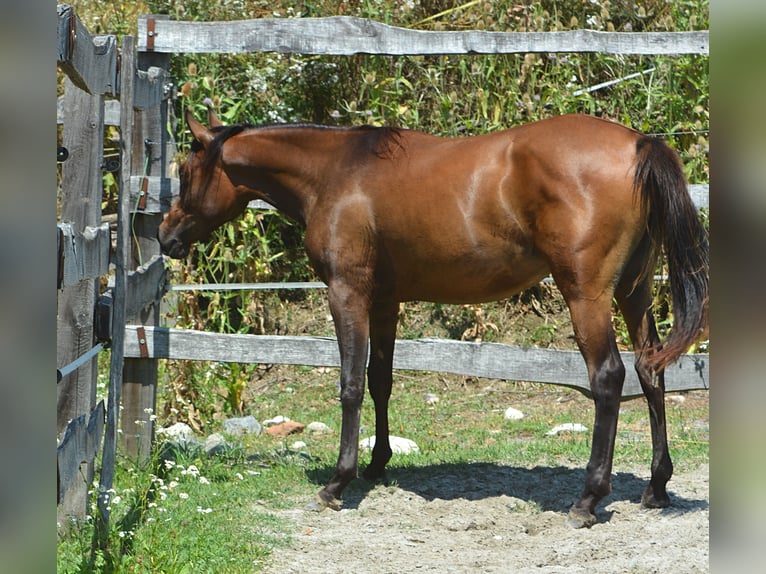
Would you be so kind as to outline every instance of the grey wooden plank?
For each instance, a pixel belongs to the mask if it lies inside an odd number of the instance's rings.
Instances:
[[[108,252],[104,253],[103,248],[108,246],[108,239],[104,240],[104,233],[95,231],[95,241],[90,241],[91,231],[101,229],[102,170],[104,127],[103,122],[104,108],[102,95],[88,93],[79,88],[67,77],[64,82],[64,100],[63,105],[65,120],[62,131],[62,144],[69,150],[69,158],[62,165],[60,222],[69,226],[71,233],[63,242],[64,249],[71,248],[68,259],[64,258],[66,279],[57,293],[56,339],[58,367],[68,365],[94,347],[93,316],[98,284],[95,278],[104,267],[99,261],[108,261]],[[94,358],[57,384],[57,434],[62,433],[70,420],[91,412],[96,403],[97,360]],[[86,516],[88,484],[78,483],[70,488],[59,509],[60,515],[82,519]],[[91,463],[82,468],[86,483],[92,479],[95,466]],[[86,263],[96,265],[97,269],[85,272]],[[70,272],[66,273],[67,262],[72,264]]]
[[[87,473],[80,472],[82,463],[92,464],[99,448],[104,426],[104,404],[101,400],[89,415],[83,414],[69,422],[64,435],[57,449],[58,479],[58,489],[57,501],[61,503],[70,487],[78,479],[83,480],[82,489],[86,494],[91,485],[86,481]]]
[[[117,53],[115,36],[91,36],[87,29],[77,16],[73,8],[65,4],[58,4],[57,8],[58,24],[57,28],[58,66],[79,88],[93,95],[109,93],[114,94],[117,89]]]
[[[589,394],[587,372],[581,355],[578,351],[526,348],[495,343],[477,343],[437,339],[397,340],[394,358],[394,369],[445,372],[462,375],[554,384],[573,388]],[[336,339],[329,337],[306,337],[239,335],[227,335],[189,330],[161,328],[146,329],[150,356],[159,358],[246,363],[283,364],[338,367],[340,362]],[[666,387],[668,391],[709,389],[709,360],[706,354],[691,354],[685,356],[666,370]],[[633,353],[620,353],[627,370],[623,398],[631,398],[642,394],[639,382],[635,374]],[[138,356],[139,350],[135,328],[128,326],[126,330],[125,356]]]
[[[137,70],[135,81],[135,92],[133,104],[135,110],[146,110],[158,106],[162,100],[168,96],[170,77],[169,73],[161,67],[152,66],[145,70]]]
[[[99,257],[86,256],[86,252],[104,240],[87,241],[82,235],[83,230],[103,229],[100,225],[102,186],[102,173],[100,169],[103,144],[103,96],[87,94],[66,78],[65,83],[64,104],[69,119],[63,126],[62,141],[71,154],[62,167],[60,224],[64,234],[62,247],[64,253],[62,287],[57,293],[57,365],[62,366],[70,363],[92,348],[94,343],[92,320],[96,294],[95,273],[84,273],[85,262],[103,257],[103,243],[97,250]],[[57,433],[63,432],[69,420],[91,411],[96,402],[96,361],[89,366],[81,368],[57,386]],[[84,505],[78,512],[84,516]],[[84,279],[82,275],[92,275]]]
[[[428,31],[400,28],[361,18],[344,16],[291,19],[263,19],[219,22],[200,22],[155,20],[152,38],[148,33],[147,21],[151,16],[138,18],[138,50],[171,53],[229,53],[274,52],[337,55],[349,55],[362,53],[387,55],[558,52],[596,52],[618,54],[708,54],[708,31],[676,32],[604,32],[589,30],[550,32]]]
[[[112,320],[113,328],[112,345],[102,461],[102,469],[99,482],[97,505],[99,511],[95,521],[95,537],[100,548],[107,548],[110,521],[109,492],[113,485],[118,437],[119,411],[123,377],[124,357],[124,334],[128,264],[130,259],[129,182],[132,149],[130,143],[133,139],[132,102],[134,74],[124,72],[121,76],[121,103],[120,112],[121,124],[120,129],[122,140],[128,144],[121,146],[122,150],[119,197],[117,215],[117,240],[115,252],[115,265]],[[121,65],[123,70],[133,70],[135,66],[135,39],[127,34],[122,40],[122,58]]]
[[[81,280],[97,278],[108,273],[110,244],[110,230],[108,222],[97,226],[88,226],[79,234],[70,223],[59,223],[58,228],[63,232],[63,287],[77,285]]]
[[[119,126],[119,100],[104,100],[104,125],[115,126]],[[57,99],[57,124],[61,125],[65,122],[64,100],[64,96],[59,96]]]
[[[125,307],[126,322],[139,321],[144,310],[160,301],[168,289],[168,282],[167,271],[164,265],[164,261],[161,255],[154,255],[148,263],[128,273],[127,278],[127,289]]]

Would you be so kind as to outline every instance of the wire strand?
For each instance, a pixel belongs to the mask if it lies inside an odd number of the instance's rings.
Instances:
[[[150,160],[150,156],[147,148],[143,175],[139,188],[139,193],[138,193],[131,220],[131,233],[135,244],[138,263],[138,267],[142,267],[143,263],[140,245],[135,229],[135,221],[138,210],[139,203],[140,203],[143,186],[148,177],[148,172]]]

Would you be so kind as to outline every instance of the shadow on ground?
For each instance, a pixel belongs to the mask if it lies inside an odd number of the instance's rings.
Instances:
[[[537,506],[542,511],[567,512],[572,503],[579,497],[585,478],[585,469],[571,468],[562,466],[523,468],[493,463],[449,463],[426,466],[399,466],[388,469],[386,484],[393,485],[429,501],[438,499],[475,501],[503,495],[519,499]],[[616,472],[612,478],[612,493],[597,506],[598,522],[609,519],[612,514],[603,508],[616,500],[639,504],[641,499],[641,494],[648,484],[648,479],[629,472]],[[700,498],[688,498],[674,492],[672,478],[668,488],[671,499],[671,506],[661,512],[677,514],[708,509],[710,501]],[[372,489],[378,486],[360,478],[348,486],[343,495],[343,508],[356,510]],[[323,486],[333,474],[334,467],[325,467],[308,471],[309,480]]]

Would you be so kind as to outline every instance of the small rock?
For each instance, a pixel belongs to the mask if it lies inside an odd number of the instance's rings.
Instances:
[[[520,411],[512,407],[510,407],[505,411],[504,416],[505,420],[520,420],[524,418],[524,414]]]
[[[230,446],[225,439],[220,433],[213,433],[206,438],[204,445],[204,449],[207,456],[213,456],[216,454],[226,451]]]
[[[266,431],[269,435],[276,437],[285,437],[289,435],[303,432],[305,425],[297,422],[287,421],[269,427]]]
[[[329,426],[322,422],[315,421],[308,424],[306,428],[307,431],[312,434],[328,434],[332,433],[332,429]]]
[[[263,429],[262,425],[251,415],[245,417],[228,419],[223,422],[223,431],[231,435],[238,436],[246,434],[252,434],[259,435]]]
[[[563,423],[565,424],[558,425],[546,433],[546,435],[551,436],[559,434],[561,432],[586,432],[588,429],[584,425],[577,423]]]
[[[419,451],[418,445],[413,441],[406,438],[394,436],[389,436],[389,444],[394,454],[411,454]],[[375,446],[376,437],[372,436],[361,441],[360,448],[367,449],[371,449]]]
[[[268,428],[269,427],[281,424],[286,422],[290,422],[290,418],[279,415],[273,418],[263,421],[263,426]]]
[[[290,447],[291,450],[298,450],[306,448],[306,443],[302,441],[295,441]]]
[[[439,399],[437,395],[433,393],[425,393],[424,395],[424,399],[427,405],[434,405],[439,402]]]

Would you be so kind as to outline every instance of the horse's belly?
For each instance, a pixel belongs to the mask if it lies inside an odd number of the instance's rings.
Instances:
[[[520,292],[536,284],[550,272],[544,260],[533,257],[521,261],[505,262],[501,263],[489,261],[460,261],[440,262],[436,261],[424,262],[419,266],[406,269],[399,269],[395,274],[395,292],[399,301],[419,300],[446,303],[478,303],[499,300]]]

